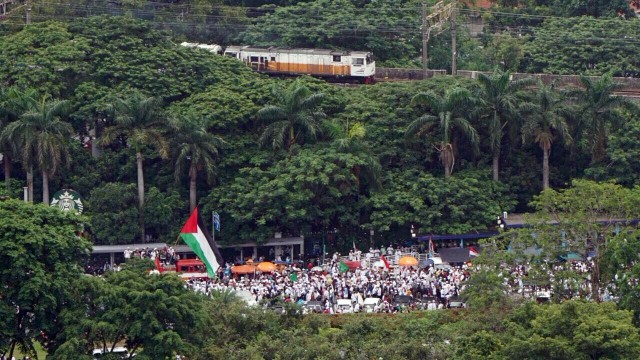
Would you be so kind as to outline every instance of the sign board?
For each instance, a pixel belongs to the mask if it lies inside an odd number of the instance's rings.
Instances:
[[[72,211],[77,214],[81,214],[83,210],[83,204],[80,196],[76,191],[69,189],[62,189],[54,194],[51,203],[50,207],[56,207],[63,211]]]

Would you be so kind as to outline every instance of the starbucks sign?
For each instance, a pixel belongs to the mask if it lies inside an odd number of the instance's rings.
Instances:
[[[63,211],[72,211],[78,214],[82,213],[83,209],[83,205],[80,196],[76,191],[69,189],[62,189],[54,194],[51,203],[50,207],[56,207]]]

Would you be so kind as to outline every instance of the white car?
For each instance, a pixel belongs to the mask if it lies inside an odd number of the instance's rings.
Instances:
[[[100,360],[98,359],[102,358],[102,355],[106,353],[118,354],[123,359],[127,359],[135,356],[135,354],[129,355],[128,349],[125,347],[114,347],[112,351],[109,351],[112,349],[108,348],[107,349],[105,353],[102,349],[94,349],[92,353],[93,357],[94,360]]]
[[[378,307],[380,303],[380,298],[377,298],[374,297],[370,298],[365,298],[363,308],[365,313],[371,313],[375,312],[376,307]]]
[[[337,307],[337,313],[353,313],[354,311],[353,305],[351,300],[347,299],[339,299],[338,301],[337,299],[337,304],[336,309]]]

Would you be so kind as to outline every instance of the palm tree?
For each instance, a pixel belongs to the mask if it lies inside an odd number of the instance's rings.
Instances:
[[[581,74],[580,81],[583,89],[575,91],[571,93],[572,97],[576,99],[580,105],[579,118],[576,136],[586,135],[589,139],[592,158],[592,162],[600,162],[604,157],[608,130],[608,126],[618,118],[615,113],[616,109],[623,107],[634,109],[638,109],[629,99],[613,94],[624,86],[620,83],[614,82],[611,74],[606,74],[596,80]]]
[[[68,113],[68,101],[50,100],[44,96],[32,109],[26,112],[17,120],[9,124],[2,133],[4,141],[12,141],[14,154],[20,154],[21,159],[27,170],[28,200],[33,202],[33,166],[37,165],[42,172],[43,182],[43,203],[49,204],[49,178],[54,175],[58,167],[67,162],[69,155],[66,142],[69,136],[73,135],[73,129],[70,124],[62,120]]]
[[[549,189],[549,158],[552,144],[557,137],[561,138],[568,145],[572,140],[566,120],[570,115],[569,111],[565,106],[562,99],[554,89],[553,86],[546,86],[540,83],[539,88],[535,95],[535,103],[529,105],[523,109],[527,115],[522,130],[522,139],[524,143],[530,138],[543,150],[543,189]]]
[[[25,112],[32,108],[37,102],[36,100],[37,96],[35,90],[31,90],[21,91],[14,87],[9,88],[4,88],[0,89],[0,135],[5,127],[10,123],[15,121]],[[9,192],[11,175],[11,164],[13,156],[11,151],[12,145],[10,141],[3,141],[0,136],[0,149],[3,155],[3,162],[6,190]],[[31,185],[30,189],[33,190]]]
[[[454,130],[458,130],[469,139],[472,144],[476,146],[478,142],[478,133],[468,120],[460,116],[474,101],[470,92],[463,88],[457,87],[446,92],[443,98],[431,91],[415,95],[412,100],[412,104],[424,104],[428,106],[430,113],[422,116],[411,123],[406,130],[406,136],[417,135],[422,135],[435,127],[439,127],[442,135],[442,139],[436,147],[445,170],[445,179],[450,176],[455,163],[455,156],[452,141],[452,134]]]
[[[343,125],[336,121],[324,124],[327,128],[326,131],[333,140],[332,145],[336,150],[343,153],[348,153],[357,156],[363,160],[363,164],[354,166],[351,171],[358,180],[362,175],[375,190],[381,188],[381,178],[382,168],[377,157],[373,155],[371,150],[368,145],[364,140],[366,136],[366,129],[361,123],[357,122],[350,125],[348,121]]]
[[[225,143],[223,139],[207,132],[203,120],[191,113],[186,115],[172,121],[172,127],[176,130],[175,161],[175,169],[174,176],[178,182],[185,166],[189,169],[190,187],[190,206],[191,212],[196,206],[196,183],[198,171],[204,171],[207,181],[211,183],[214,173],[214,167],[215,159],[218,155],[219,150]]]
[[[517,111],[519,104],[522,100],[519,96],[519,91],[528,86],[532,85],[533,81],[529,78],[510,81],[510,72],[503,72],[497,69],[492,75],[479,74],[478,81],[481,88],[481,95],[478,97],[484,108],[488,113],[489,121],[489,141],[492,154],[492,165],[493,181],[499,181],[499,165],[502,140],[506,128],[514,121],[517,116]]]
[[[259,140],[261,147],[270,144],[274,149],[287,148],[290,152],[294,144],[298,142],[303,142],[305,137],[315,138],[320,127],[319,120],[326,115],[318,108],[325,95],[321,93],[312,94],[308,88],[297,82],[293,82],[286,91],[282,92],[274,90],[274,95],[277,99],[278,105],[268,105],[259,110],[257,114],[257,118],[264,121],[269,121],[270,123],[265,129]]]
[[[144,187],[143,158],[142,153],[145,148],[149,146],[155,147],[160,157],[166,159],[168,155],[169,147],[163,133],[166,127],[166,122],[161,113],[162,100],[154,97],[147,97],[137,94],[125,99],[118,98],[108,106],[108,111],[114,115],[115,125],[105,128],[99,142],[102,146],[112,143],[117,139],[125,138],[128,146],[134,149],[136,156],[138,191],[141,232],[141,241],[145,242],[144,214]]]

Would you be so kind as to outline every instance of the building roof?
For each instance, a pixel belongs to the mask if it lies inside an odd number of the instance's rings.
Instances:
[[[528,223],[527,218],[532,214],[508,214],[508,216],[504,219],[506,228],[519,228],[526,227]],[[637,224],[639,219],[621,219],[606,217],[600,217],[596,219],[596,222],[602,225],[619,224]],[[550,220],[547,224],[553,225],[557,225],[558,222],[554,220]]]
[[[498,234],[497,232],[485,232],[481,233],[475,233],[459,234],[431,235],[418,235],[416,238],[417,241],[429,241],[429,239],[434,241],[447,240],[459,240],[463,239],[467,240],[467,239],[471,240],[487,238],[494,236]]]
[[[177,253],[192,253],[191,249],[186,245],[183,244],[169,245],[165,243],[147,243],[143,244],[134,244],[112,245],[97,245],[93,247],[92,253],[95,254],[123,253],[127,249],[131,250],[140,249],[160,249],[171,246]],[[287,237],[285,238],[273,238],[262,244],[258,244],[255,242],[251,242],[239,244],[219,244],[219,248],[228,248],[274,246],[282,246],[299,245],[304,243],[304,237]]]
[[[463,263],[468,261],[470,257],[469,252],[469,248],[442,248],[437,250],[440,257],[444,263]]]

